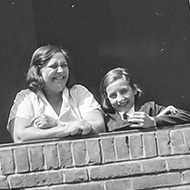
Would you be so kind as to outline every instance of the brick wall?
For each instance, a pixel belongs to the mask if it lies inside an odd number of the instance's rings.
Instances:
[[[84,139],[66,140],[60,140],[40,141],[32,143],[14,144],[6,144],[0,146],[0,189],[51,190],[125,190],[157,189],[168,190],[181,190],[190,189],[190,125],[184,125],[163,129],[147,131],[136,131],[120,132],[103,134],[98,137],[88,137]]]

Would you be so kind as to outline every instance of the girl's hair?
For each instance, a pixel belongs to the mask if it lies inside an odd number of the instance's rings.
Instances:
[[[107,113],[115,113],[115,111],[110,102],[107,96],[106,88],[113,82],[124,77],[129,83],[129,84],[133,90],[136,90],[137,92],[135,96],[135,101],[141,96],[142,92],[142,90],[133,82],[133,78],[132,77],[127,70],[128,69],[122,68],[117,68],[110,70],[103,78],[100,85],[101,104],[103,110]]]
[[[66,85],[68,87],[70,87],[70,81],[71,65],[69,57],[66,51],[63,49],[59,47],[52,45],[46,45],[37,49],[33,54],[31,59],[29,68],[27,73],[26,82],[28,86],[29,89],[35,92],[36,91],[42,88],[44,84],[44,80],[43,79],[40,71],[41,69],[56,53],[61,52],[64,56],[68,64],[69,68],[69,78]]]

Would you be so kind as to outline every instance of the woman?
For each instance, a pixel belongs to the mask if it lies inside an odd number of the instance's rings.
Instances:
[[[20,142],[32,140],[52,138],[58,138],[76,135],[84,135],[92,133],[92,131],[100,132],[104,132],[104,122],[100,106],[89,91],[83,85],[75,85],[71,86],[69,85],[70,73],[70,64],[68,55],[66,51],[58,47],[50,45],[39,47],[33,54],[28,72],[26,81],[28,85],[28,89],[22,90],[17,94],[10,112],[7,127],[15,142]]]
[[[143,105],[138,105],[137,100],[140,96],[142,92],[140,88],[134,83],[132,78],[125,68],[117,68],[112,70],[111,70],[106,74],[102,80],[100,87],[101,97],[101,101],[102,107],[106,114],[106,123],[108,131],[119,130],[123,128],[127,129],[140,128],[158,127],[165,126],[181,124],[190,123],[190,114],[187,112],[176,108],[172,106],[165,107],[158,105],[154,102],[148,102]]]

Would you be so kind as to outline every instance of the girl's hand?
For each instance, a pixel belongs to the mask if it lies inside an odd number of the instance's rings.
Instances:
[[[147,128],[151,127],[156,126],[156,124],[154,118],[149,116],[149,115],[143,112],[135,112],[133,115],[128,117],[128,121],[131,123],[132,123],[130,127],[138,127]]]
[[[56,127],[58,123],[56,120],[56,119],[53,118],[44,114],[41,114],[39,117],[35,118],[33,122],[35,124],[33,125],[41,129],[45,129],[49,128]]]
[[[175,114],[179,112],[174,106],[171,105],[167,107],[157,115],[157,117],[160,116],[168,114]]]

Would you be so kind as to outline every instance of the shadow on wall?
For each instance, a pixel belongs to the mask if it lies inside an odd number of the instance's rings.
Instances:
[[[49,43],[60,44],[66,47],[72,53],[76,77],[77,81],[87,86],[95,95],[99,100],[99,84],[102,77],[109,69],[120,66],[129,68],[144,91],[146,100],[154,100],[163,105],[173,104],[184,109],[190,110],[190,89],[186,87],[190,85],[189,75],[190,71],[189,63],[190,59],[189,51],[190,47],[190,24],[189,6],[188,1],[169,0],[167,1],[136,0],[132,1],[128,0],[104,0],[90,1],[86,0],[78,1],[47,0],[45,4],[41,1],[33,0],[34,15],[37,34],[37,41],[39,45]]]
[[[190,82],[189,77],[190,69],[189,65],[190,59],[189,48],[190,50],[190,28],[189,1],[168,0],[166,1],[154,0],[98,0],[94,1],[82,0],[26,0],[14,1],[1,0],[0,7],[1,28],[0,35],[1,42],[0,47],[2,79],[0,82],[1,98],[0,143],[5,143],[11,141],[6,129],[6,123],[9,110],[15,95],[18,91],[24,87],[25,74],[32,54],[36,47],[47,44],[52,44],[61,45],[68,50],[72,58],[74,65],[76,81],[86,86],[94,93],[95,97],[99,100],[99,87],[100,81],[104,74],[110,69],[114,67],[128,67],[135,77],[137,82],[144,91],[144,101],[153,100],[162,105],[167,105],[172,104],[180,108],[190,110]]]
[[[24,1],[26,0],[11,0],[13,1],[2,0],[0,3],[0,42],[1,40],[0,46],[1,68],[0,93],[0,100],[1,98],[0,107],[0,128],[0,143],[4,143],[11,142],[11,138],[6,129],[6,127],[9,111],[12,104],[15,96],[18,91],[25,86],[25,76],[26,68],[28,67],[30,58],[33,52],[36,47],[36,37],[34,23],[32,5],[30,0]]]

